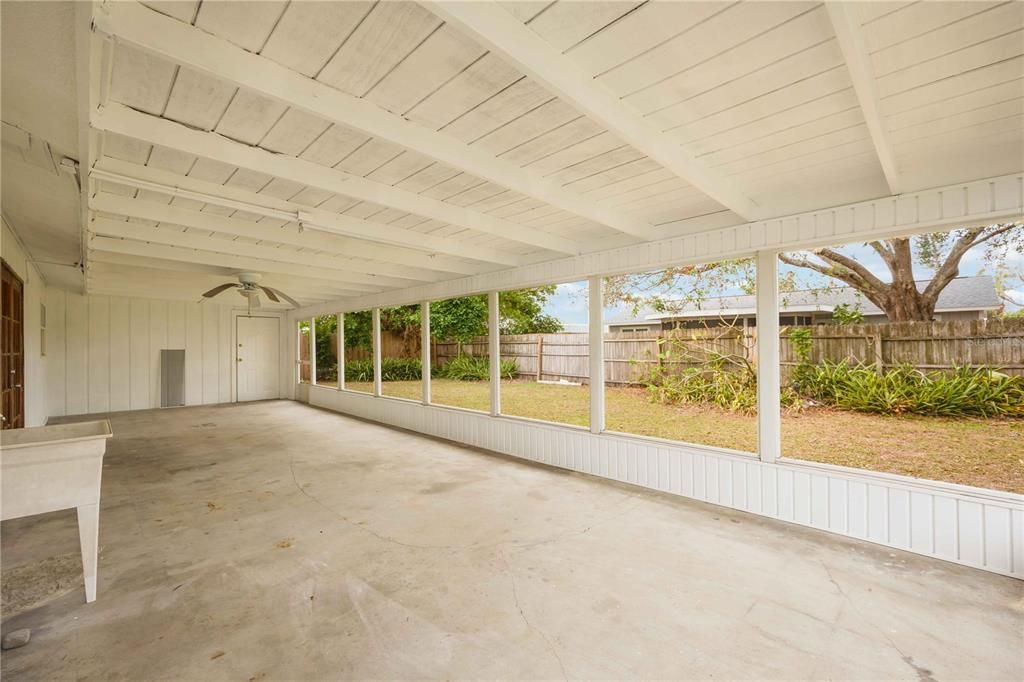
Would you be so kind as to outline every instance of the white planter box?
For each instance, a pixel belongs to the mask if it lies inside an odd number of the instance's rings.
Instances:
[[[94,602],[97,582],[98,520],[103,456],[107,440],[113,434],[108,420],[0,431],[0,519],[4,520],[72,508],[77,510],[86,596],[86,602]]]

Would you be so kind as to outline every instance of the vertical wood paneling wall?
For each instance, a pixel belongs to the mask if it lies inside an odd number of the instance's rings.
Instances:
[[[196,405],[229,402],[233,399],[234,347],[234,307],[227,305],[119,297],[83,295],[49,288],[46,294],[48,325],[48,370],[47,375],[49,416],[58,416],[155,408],[160,406],[160,350],[165,349],[185,349],[186,405]],[[281,367],[283,386],[290,385],[293,378],[286,370],[288,360],[282,359]]]
[[[586,473],[824,530],[1013,577],[1024,578],[1024,496],[951,484],[918,482],[907,477],[800,462],[764,463],[755,457],[684,444],[607,433],[593,434],[583,429],[464,411],[307,385],[297,398],[310,404],[390,425],[570,470]]]

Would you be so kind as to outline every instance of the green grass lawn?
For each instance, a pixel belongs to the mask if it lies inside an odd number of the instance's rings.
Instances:
[[[1004,419],[954,419],[931,417],[887,417],[815,407],[799,413],[784,413],[782,427],[783,454],[787,457],[1010,491],[1024,494],[1024,420]],[[757,443],[756,417],[740,415],[714,408],[699,408],[651,403],[642,388],[606,388],[606,422],[609,430],[753,452]],[[564,386],[513,380],[502,384],[502,414],[588,426],[589,390],[586,386]],[[489,391],[486,383],[433,379],[432,399],[435,404],[489,411]],[[422,394],[420,381],[383,383],[384,395],[419,400]],[[346,388],[372,392],[372,383],[348,383]]]

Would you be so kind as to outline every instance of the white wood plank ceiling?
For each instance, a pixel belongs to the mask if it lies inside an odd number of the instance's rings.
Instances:
[[[255,270],[305,304],[439,281],[760,219],[1019,171],[1024,167],[1024,4],[971,2],[823,4],[806,2],[702,3],[678,2],[205,2],[108,2],[94,5],[91,59],[91,164],[88,289],[97,292],[136,291],[143,295],[192,297],[238,270]]]

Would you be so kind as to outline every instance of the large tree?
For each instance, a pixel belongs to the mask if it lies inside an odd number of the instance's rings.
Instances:
[[[892,322],[932,320],[939,295],[959,273],[962,260],[972,249],[982,249],[984,261],[991,266],[1000,283],[1021,278],[1020,267],[1015,269],[1008,257],[1011,253],[1024,254],[1024,223],[1015,222],[870,242],[865,245],[879,255],[888,272],[888,277],[880,276],[842,247],[824,248],[779,254],[784,263],[825,276],[825,281],[814,288],[827,289],[837,284],[850,286],[881,309]],[[737,259],[606,278],[604,291],[607,302],[629,304],[635,311],[644,305],[662,312],[670,312],[687,304],[700,305],[702,301],[728,289],[753,293],[754,259]],[[800,286],[795,272],[786,272],[780,281],[780,290],[787,292]],[[914,275],[915,265],[929,269],[933,273],[927,285],[919,288]]]
[[[889,320],[895,322],[932,320],[939,295],[960,272],[960,262],[969,251],[976,248],[984,249],[984,257],[998,270],[1009,249],[1024,254],[1024,223],[1004,223],[984,227],[959,229],[949,232],[923,234],[914,237],[872,241],[865,244],[877,253],[888,270],[889,276],[883,280],[862,264],[839,249],[821,248],[803,252],[780,254],[780,259],[787,264],[809,269],[852,287],[885,312]],[[932,277],[922,289],[918,287],[914,272],[915,264],[932,270]]]

